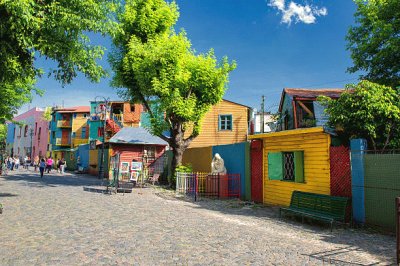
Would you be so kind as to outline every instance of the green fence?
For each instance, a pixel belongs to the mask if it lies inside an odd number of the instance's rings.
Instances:
[[[365,160],[365,212],[366,224],[375,225],[394,231],[396,227],[395,208],[395,198],[400,196],[400,154],[366,154],[364,158]]]

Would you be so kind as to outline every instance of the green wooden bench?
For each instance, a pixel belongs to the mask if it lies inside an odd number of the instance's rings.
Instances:
[[[350,198],[325,195],[298,191],[294,191],[292,194],[290,205],[289,207],[284,207],[280,208],[280,217],[282,217],[282,214],[289,213],[297,216],[301,216],[304,223],[304,217],[305,217],[330,223],[331,227],[330,226],[331,232],[334,222],[346,223],[346,212],[349,201]]]

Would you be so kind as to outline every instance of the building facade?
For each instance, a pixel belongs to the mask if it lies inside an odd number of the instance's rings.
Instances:
[[[14,121],[18,122],[18,124],[9,123],[7,131],[7,153],[10,155],[23,157],[26,156],[32,157],[39,156],[45,156],[48,149],[48,142],[49,122],[45,120],[43,116],[44,112],[42,109],[36,107],[14,118]]]
[[[64,157],[64,151],[70,150],[82,144],[89,144],[89,126],[88,121],[90,113],[90,106],[76,106],[78,107],[60,108],[53,108],[52,114],[52,118],[50,124],[50,146],[51,156],[55,158],[60,158]]]

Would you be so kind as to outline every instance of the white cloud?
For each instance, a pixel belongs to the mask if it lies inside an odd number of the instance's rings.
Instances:
[[[282,18],[281,22],[290,25],[294,19],[296,24],[300,22],[307,24],[311,24],[316,22],[316,16],[326,16],[328,12],[325,7],[320,8],[307,4],[302,5],[296,3],[292,1],[286,6],[285,0],[269,0],[268,5],[277,9],[282,13]]]

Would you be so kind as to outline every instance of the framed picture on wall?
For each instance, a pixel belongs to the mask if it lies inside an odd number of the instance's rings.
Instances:
[[[142,162],[132,162],[131,165],[131,170],[134,171],[141,171],[142,169]]]
[[[129,162],[121,162],[120,168],[120,172],[122,173],[126,173],[129,172]]]
[[[133,171],[131,172],[130,181],[135,181],[137,182],[140,175],[140,171]]]
[[[130,173],[128,172],[122,172],[124,173],[120,173],[120,180],[123,181],[128,181],[130,177]]]

